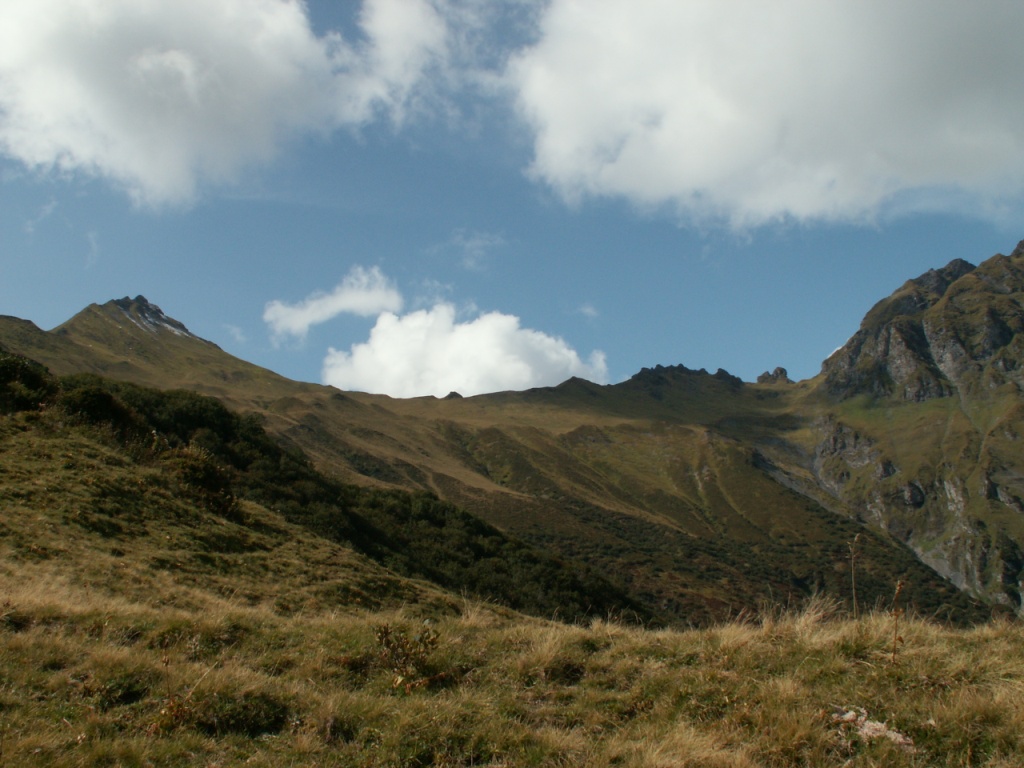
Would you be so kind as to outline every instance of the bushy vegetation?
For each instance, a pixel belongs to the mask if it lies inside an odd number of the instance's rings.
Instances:
[[[42,404],[52,399],[56,391],[56,383],[44,366],[21,356],[10,353],[0,347],[0,414],[9,413],[25,410],[35,410]]]
[[[597,574],[579,569],[509,536],[430,493],[362,488],[333,481],[316,470],[301,452],[286,449],[267,435],[256,416],[237,416],[215,399],[184,390],[160,391],[89,375],[74,375],[55,380],[32,362],[8,354],[10,377],[35,394],[21,399],[10,410],[32,411],[48,404],[75,422],[99,428],[138,462],[156,464],[171,471],[181,488],[204,508],[234,522],[245,523],[239,501],[244,499],[264,506],[330,540],[347,544],[400,575],[426,579],[450,590],[492,600],[529,613],[571,620],[614,613],[646,618],[645,611]]]

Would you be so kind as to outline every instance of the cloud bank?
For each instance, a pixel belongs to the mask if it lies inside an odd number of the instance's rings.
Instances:
[[[434,61],[444,56],[446,30],[443,20],[426,0],[365,0],[359,21],[365,38],[352,44],[335,34],[319,38],[312,32],[304,4],[295,0],[5,0],[0,7],[0,151],[31,168],[98,175],[126,189],[139,204],[156,206],[192,202],[201,182],[233,182],[249,166],[271,160],[289,137],[363,124],[383,112],[400,121],[416,86]]]
[[[404,303],[401,295],[376,266],[368,270],[356,265],[331,293],[315,292],[299,303],[290,305],[278,300],[268,302],[264,310],[263,319],[269,326],[275,344],[290,336],[302,340],[306,338],[310,327],[327,321],[345,312],[365,317],[374,316],[386,311],[399,311]]]
[[[759,0],[634,0],[553,0],[542,15],[536,42],[516,55],[506,72],[519,112],[532,131],[534,155],[530,173],[574,203],[592,196],[620,197],[642,206],[672,206],[686,218],[726,220],[741,227],[783,218],[802,220],[852,220],[870,216],[894,201],[903,209],[933,206],[944,198],[974,205],[1023,191],[1024,167],[1024,46],[1020,45],[1024,5],[1014,0],[985,0],[980,3],[862,0],[777,0],[768,4]]]
[[[534,151],[528,173],[573,204],[595,197],[622,198],[641,207],[668,208],[685,220],[724,222],[743,228],[785,218],[801,221],[863,220],[885,212],[943,209],[976,214],[1024,198],[1024,51],[1024,5],[1017,0],[944,1],[819,0],[632,0],[552,0],[544,5],[512,0],[364,0],[358,7],[358,35],[316,34],[301,0],[4,0],[0,5],[0,152],[29,168],[104,178],[127,191],[139,205],[190,204],[205,185],[237,183],[248,169],[270,162],[293,140],[386,120],[399,129],[423,114],[447,116],[450,127],[472,134],[473,115],[502,112],[512,102]]]
[[[382,393],[397,397],[409,397],[425,395],[443,396],[454,391],[466,396],[490,392],[554,385],[576,375],[600,383],[607,381],[607,368],[603,352],[594,352],[586,362],[562,339],[521,327],[517,317],[496,312],[483,314],[467,322],[457,322],[455,307],[442,302],[430,309],[416,311],[402,316],[391,313],[380,314],[367,342],[353,345],[348,352],[331,348],[323,364],[323,382],[342,389]]]

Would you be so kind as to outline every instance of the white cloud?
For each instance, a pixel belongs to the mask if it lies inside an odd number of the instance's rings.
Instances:
[[[901,211],[934,206],[937,192],[953,206],[981,206],[1024,191],[1024,64],[1024,5],[1017,0],[984,0],[978,3],[870,0],[734,0],[633,0],[552,0],[541,19],[536,43],[518,54],[505,72],[521,113],[533,132],[535,157],[530,172],[573,202],[592,196],[622,197],[642,206],[674,205],[688,219],[726,219],[740,227],[780,218],[840,220],[873,216],[894,199]]]
[[[413,87],[419,83],[423,73],[433,60],[444,55],[448,33],[445,22],[432,5],[422,0],[373,0],[364,4],[361,16],[361,25],[372,43],[366,52],[367,65],[370,75],[361,77],[362,97],[364,105],[384,104],[389,108],[396,119],[401,119],[404,106],[409,100]]]
[[[190,203],[202,182],[232,182],[249,165],[270,161],[287,137],[365,123],[384,113],[400,120],[413,90],[433,62],[443,59],[447,28],[428,0],[365,0],[360,19],[366,39],[352,44],[336,34],[318,38],[311,30],[304,3],[294,0],[5,0],[0,6],[0,151],[31,168],[83,173],[106,178],[125,188],[140,205]]]
[[[430,308],[401,316],[388,312],[379,316],[367,342],[353,345],[348,352],[331,348],[323,365],[323,382],[343,389],[381,393],[397,397],[429,395],[443,396],[454,390],[465,396],[495,391],[516,390],[557,384],[575,375],[602,383],[607,380],[607,367],[603,353],[595,351],[585,363],[564,340],[533,330],[521,328],[517,317],[496,312],[483,314],[468,322],[458,322],[453,305],[442,303]]]
[[[403,305],[402,296],[377,267],[368,270],[356,265],[349,273],[330,293],[315,292],[299,303],[290,305],[276,299],[266,304],[262,318],[270,327],[275,344],[290,335],[304,340],[310,327],[330,320],[342,313],[348,313],[366,317],[374,316],[386,311],[398,311]]]

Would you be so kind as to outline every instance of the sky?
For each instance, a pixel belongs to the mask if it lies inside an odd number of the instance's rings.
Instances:
[[[870,307],[912,277],[961,257],[976,264],[1024,240],[1024,4],[1016,0],[728,0],[0,0],[0,311],[52,329],[89,304],[140,294],[225,351],[294,379],[401,397],[477,393],[554,385],[573,376],[613,384],[656,364],[726,370],[748,381],[781,365],[795,381],[816,376],[824,359],[851,336]]]

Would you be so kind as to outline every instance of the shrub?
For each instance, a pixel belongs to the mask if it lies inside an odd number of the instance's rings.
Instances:
[[[179,480],[184,487],[195,494],[206,509],[230,519],[234,520],[238,517],[236,501],[232,488],[232,480],[231,473],[217,462],[214,457],[207,449],[194,445],[190,445],[183,448],[170,451],[165,459],[172,465]]]
[[[45,367],[22,356],[0,350],[0,413],[13,413],[19,411],[39,409],[40,404],[50,401],[56,392],[56,382]]]
[[[87,423],[95,425],[109,425],[120,437],[125,438],[143,433],[144,428],[139,417],[119,399],[101,386],[90,384],[86,384],[82,386],[63,390],[57,398],[57,404],[71,416],[76,417]]]

